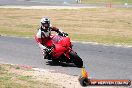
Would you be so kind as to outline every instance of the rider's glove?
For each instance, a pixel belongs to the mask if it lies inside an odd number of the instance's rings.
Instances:
[[[51,49],[47,48],[44,49],[46,53],[50,53],[51,51]]]
[[[65,37],[68,36],[68,33],[64,33],[63,31],[63,34]]]
[[[60,34],[60,35],[65,37],[68,36],[68,33],[63,32],[61,33]]]

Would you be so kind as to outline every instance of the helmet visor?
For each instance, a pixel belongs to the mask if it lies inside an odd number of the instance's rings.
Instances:
[[[47,28],[48,26],[49,28],[49,24],[47,23],[42,23],[42,26]]]

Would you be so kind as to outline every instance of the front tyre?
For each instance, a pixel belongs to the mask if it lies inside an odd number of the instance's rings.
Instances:
[[[78,56],[76,52],[72,51],[68,54],[70,54],[70,58],[72,59],[74,64],[78,67],[83,67],[83,63],[82,59]]]

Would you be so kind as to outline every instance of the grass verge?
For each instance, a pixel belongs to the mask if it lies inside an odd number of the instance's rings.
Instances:
[[[51,9],[49,10],[45,9],[41,10],[29,9],[0,9],[0,21],[1,19],[0,26],[0,35],[16,36],[27,37],[32,37],[36,34],[40,21],[40,19],[44,16],[51,18],[51,21],[52,25],[59,27],[59,28],[68,33],[72,40],[82,41],[95,42],[99,43],[116,44],[125,44],[132,45],[132,9],[130,8],[93,8],[91,9],[80,9],[72,10],[74,9],[68,10],[64,9],[64,10]]]
[[[37,80],[37,77],[39,78],[37,75],[36,77],[34,71],[30,69],[24,68],[19,66],[6,64],[0,64],[0,88],[60,88],[57,84],[53,84],[47,81],[46,79],[42,80]]]

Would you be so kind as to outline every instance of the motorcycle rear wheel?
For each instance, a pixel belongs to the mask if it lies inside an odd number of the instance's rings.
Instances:
[[[72,51],[68,54],[70,54],[70,58],[72,59],[74,64],[78,67],[83,67],[83,63],[82,59],[78,56],[76,52]]]

